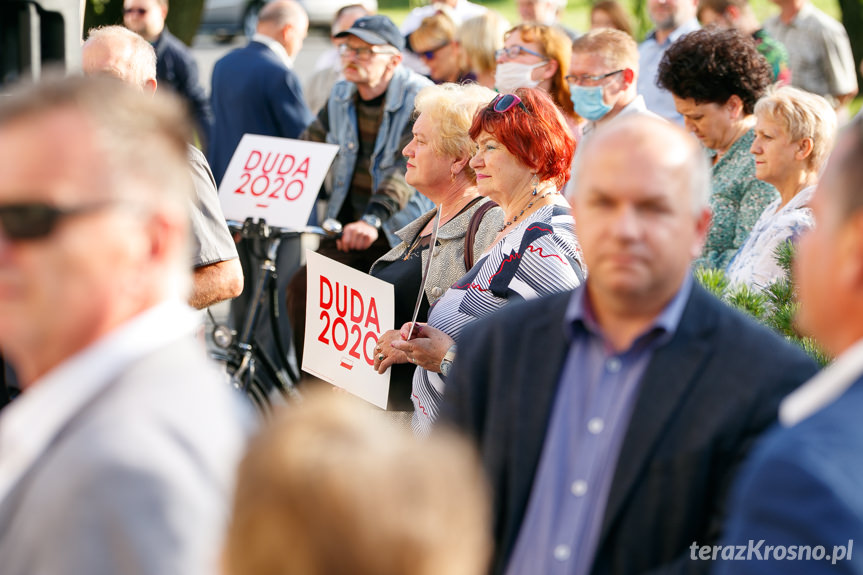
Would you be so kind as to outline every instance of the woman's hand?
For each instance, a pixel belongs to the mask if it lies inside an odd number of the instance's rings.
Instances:
[[[376,344],[374,351],[374,368],[379,374],[383,374],[388,368],[394,364],[401,363],[408,363],[408,358],[402,351],[393,348],[390,344],[394,341],[401,341],[401,335],[399,330],[389,330],[381,335]]]
[[[456,342],[444,332],[420,323],[415,324],[410,340],[406,341],[411,325],[409,321],[401,327],[400,338],[391,343],[391,347],[402,352],[406,355],[408,361],[429,371],[439,373],[442,359],[451,346]]]

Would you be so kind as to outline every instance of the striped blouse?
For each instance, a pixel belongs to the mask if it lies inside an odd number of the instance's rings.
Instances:
[[[575,233],[575,223],[569,208],[559,205],[543,206],[527,218],[489,249],[464,276],[454,283],[429,311],[428,325],[445,332],[456,341],[463,327],[476,319],[489,315],[513,300],[527,300],[573,289],[579,285],[584,275],[583,257]],[[418,367],[413,375],[412,400],[414,404],[412,426],[416,435],[426,435],[437,416],[444,389],[445,381],[441,374]]]

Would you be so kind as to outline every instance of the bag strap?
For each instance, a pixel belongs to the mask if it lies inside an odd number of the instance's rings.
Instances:
[[[470,270],[474,264],[473,246],[479,227],[484,216],[489,210],[498,206],[494,201],[488,201],[477,208],[470,220],[465,236],[464,262],[466,271]]]

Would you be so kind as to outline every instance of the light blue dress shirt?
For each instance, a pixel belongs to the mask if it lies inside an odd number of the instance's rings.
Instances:
[[[644,41],[639,45],[639,75],[637,83],[638,93],[644,97],[647,109],[668,120],[683,126],[683,117],[677,113],[671,93],[658,87],[656,81],[660,62],[666,50],[671,44],[684,35],[700,29],[697,19],[692,18],[675,29],[662,44],[657,42],[655,30],[650,32]]]
[[[615,352],[597,324],[583,288],[575,289],[565,316],[565,329],[570,338],[569,350],[556,395],[548,430],[527,510],[506,575],[580,575],[590,573],[599,540],[605,509],[619,454],[644,372],[655,350],[670,340],[676,330],[692,289],[692,277],[688,273],[681,288],[656,319],[625,351]]]

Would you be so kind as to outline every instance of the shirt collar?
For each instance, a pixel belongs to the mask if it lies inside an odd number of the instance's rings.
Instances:
[[[0,471],[0,501],[4,498],[10,488],[36,460],[61,430],[82,407],[113,381],[125,366],[163,346],[193,333],[200,324],[200,316],[183,303],[171,301],[160,304],[138,315],[116,330],[54,368],[38,380],[5,409],[0,418]]]
[[[635,341],[652,332],[657,331],[662,332],[662,342],[666,341],[671,338],[676,331],[692,290],[693,280],[691,273],[687,273],[679,289],[669,302],[640,336]],[[565,314],[565,331],[573,338],[586,331],[599,337],[603,337],[601,328],[597,323],[589,301],[586,297],[587,291],[583,286],[574,290]]]
[[[779,422],[786,427],[791,427],[801,422],[835,401],[858,380],[863,372],[863,338],[845,351],[829,366],[824,369],[786,397],[779,406]]]
[[[256,33],[252,36],[252,40],[263,44],[270,48],[289,69],[293,69],[293,61],[284,47],[274,39],[262,34]]]

